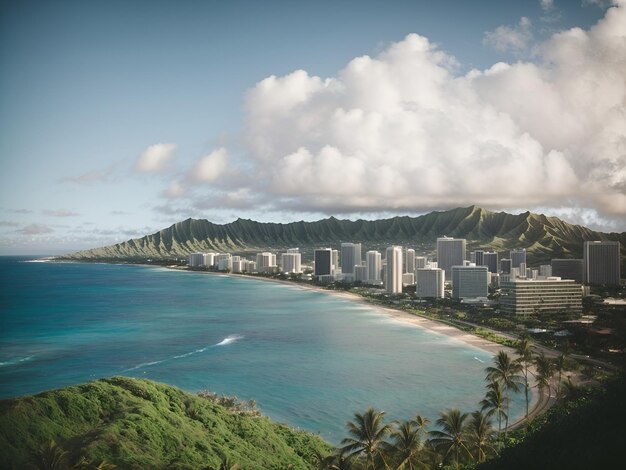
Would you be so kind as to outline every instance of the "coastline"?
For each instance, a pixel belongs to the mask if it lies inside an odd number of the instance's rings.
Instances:
[[[379,305],[369,302],[360,295],[344,291],[339,291],[327,289],[317,286],[294,282],[286,280],[276,279],[259,276],[251,276],[243,274],[225,273],[206,271],[193,271],[183,268],[169,266],[165,268],[175,271],[224,276],[236,278],[266,281],[304,290],[309,290],[335,296],[367,306],[379,314],[410,326],[416,326],[425,330],[445,336],[450,339],[488,352],[494,355],[503,350],[511,355],[515,355],[514,349],[485,339],[457,328],[429,318],[425,318],[402,310]],[[554,400],[547,400],[547,393],[531,387],[532,392],[529,404],[529,416],[530,420],[548,410],[554,404]],[[518,427],[525,422],[525,416],[523,415],[508,425],[509,430]],[[530,366],[529,371],[533,376],[535,372],[534,366]]]

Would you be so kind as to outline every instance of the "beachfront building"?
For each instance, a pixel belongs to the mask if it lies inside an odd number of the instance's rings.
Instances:
[[[281,254],[281,262],[282,272],[289,273],[302,273],[301,262],[301,254],[298,248],[291,248],[293,249],[288,249],[286,253]]]
[[[258,272],[271,272],[277,270],[276,256],[274,253],[268,252],[264,252],[256,254],[256,263]]]
[[[617,241],[586,241],[584,244],[583,254],[584,264],[584,280],[586,284],[620,285],[620,243]]]
[[[402,293],[402,270],[403,266],[402,261],[402,247],[398,246],[391,246],[386,249],[385,285],[388,293],[393,294]]]
[[[314,249],[314,276],[330,276],[333,274],[332,263],[332,248],[324,248],[320,249]]]
[[[203,256],[203,262],[204,266],[208,268],[213,266],[215,264],[214,261],[216,253],[210,252],[208,253],[204,253]]]
[[[437,259],[438,267],[444,270],[445,272],[446,279],[451,279],[451,270],[452,266],[463,265],[466,254],[466,239],[457,239],[444,236],[444,237],[437,238]]]
[[[367,282],[367,278],[368,272],[367,266],[363,265],[357,265],[354,269],[354,282],[360,282],[364,283]]]
[[[381,282],[381,275],[382,265],[381,252],[371,250],[366,253],[367,283],[379,285]]]
[[[194,253],[190,253],[188,257],[188,263],[189,267],[201,267],[205,266],[204,263],[204,254],[200,252],[196,252]]]
[[[452,267],[452,297],[456,299],[460,299],[477,298],[482,297],[486,298],[488,294],[488,286],[490,279],[487,266],[465,265]]]
[[[228,271],[232,270],[232,257],[230,253],[220,253],[215,256],[215,265],[219,271]]]
[[[354,267],[362,264],[361,253],[361,243],[341,243],[341,274],[347,274],[354,275]]]
[[[570,279],[562,279],[558,277],[550,277],[546,279],[511,279],[505,282],[501,282],[500,310],[505,314],[527,315],[541,313],[553,313],[564,312],[578,314],[582,313],[582,290],[581,285]]]
[[[415,272],[416,276],[415,278],[416,288],[416,297],[421,298],[443,298],[444,296],[445,273],[439,268],[417,268]]]
[[[339,273],[339,251],[335,249],[331,249],[331,263],[332,273]]]

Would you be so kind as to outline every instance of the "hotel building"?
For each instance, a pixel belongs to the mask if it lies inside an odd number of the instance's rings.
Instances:
[[[444,271],[438,268],[416,268],[416,297],[421,298],[444,298],[444,291],[445,275]]]
[[[444,270],[445,272],[446,279],[451,279],[451,270],[452,266],[464,265],[466,253],[466,240],[447,237],[437,238],[437,259],[438,267]]]
[[[452,266],[452,297],[456,299],[487,297],[488,293],[488,286],[490,279],[487,266],[473,266]]]
[[[520,279],[511,279],[505,282],[501,282],[500,308],[504,314],[528,315],[536,313],[555,313],[564,311],[570,313],[582,313],[582,290],[581,285],[572,280],[564,280],[557,277],[551,277],[544,280]]]
[[[402,261],[402,247],[398,246],[391,246],[386,249],[386,270],[385,283],[387,292],[393,294],[402,293],[402,270],[403,266]]]

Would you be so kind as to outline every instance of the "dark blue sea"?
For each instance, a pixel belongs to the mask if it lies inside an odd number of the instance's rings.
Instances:
[[[491,354],[446,337],[393,319],[368,306],[322,292],[260,280],[169,270],[164,268],[126,265],[36,262],[24,258],[0,256],[0,398],[21,396],[114,375],[141,377],[172,384],[193,393],[205,389],[256,401],[263,413],[280,422],[314,432],[336,444],[345,434],[345,422],[371,406],[386,411],[390,419],[407,419],[419,413],[435,420],[439,411],[452,407],[473,412],[484,395],[484,369],[491,360]],[[523,397],[516,397],[511,416],[522,415]]]

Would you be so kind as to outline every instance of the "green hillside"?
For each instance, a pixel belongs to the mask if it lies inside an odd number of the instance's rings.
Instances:
[[[83,457],[96,464],[103,461],[121,468],[146,469],[170,468],[219,469],[225,460],[247,469],[314,469],[315,453],[329,454],[331,448],[318,437],[292,429],[246,411],[228,409],[209,399],[183,392],[177,388],[145,380],[121,377],[113,377],[78,386],[0,402],[0,469],[26,469],[34,457],[53,441],[67,453],[66,461],[70,465]]]
[[[314,222],[264,223],[241,219],[221,226],[205,220],[188,219],[153,234],[114,245],[74,253],[64,258],[82,260],[161,259],[184,256],[195,251],[209,251],[243,253],[269,249],[283,249],[289,247],[300,247],[306,258],[314,247],[337,245],[345,241],[361,242],[365,249],[379,249],[393,243],[412,246],[425,253],[435,249],[436,238],[444,235],[468,239],[468,249],[491,249],[507,251],[513,248],[527,248],[530,263],[535,264],[563,257],[581,258],[584,240],[616,240],[622,243],[622,265],[626,265],[626,233],[605,233],[593,231],[585,227],[566,223],[557,218],[528,212],[516,215],[500,212],[493,212],[473,206],[445,211],[438,211],[417,217],[397,217],[374,221],[356,220],[340,220],[333,217]]]

